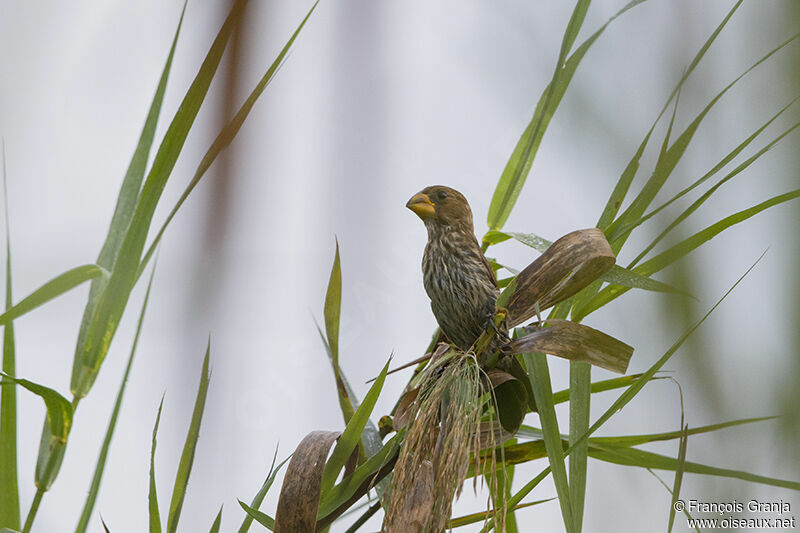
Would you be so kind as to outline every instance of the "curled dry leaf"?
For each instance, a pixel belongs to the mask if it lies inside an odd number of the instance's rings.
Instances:
[[[568,233],[553,243],[544,253],[521,272],[516,279],[516,285],[508,303],[508,326],[513,327],[533,317],[537,311],[545,310],[553,305],[570,297],[607,272],[615,263],[615,256],[602,231],[596,228],[589,228]]]
[[[546,322],[550,326],[541,328],[537,326],[525,328],[528,334],[518,339],[511,341],[504,349],[513,354],[536,352],[551,354],[571,360],[587,362],[611,371],[624,374],[633,352],[633,348],[619,340],[593,328],[567,320],[551,319]]]
[[[297,447],[288,466],[283,483],[275,517],[275,533],[312,532],[316,530],[317,516],[323,474],[327,457],[331,447],[341,433],[326,431],[313,431],[306,436]]]

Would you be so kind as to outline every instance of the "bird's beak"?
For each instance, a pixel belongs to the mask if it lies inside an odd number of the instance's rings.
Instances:
[[[406,207],[410,209],[422,219],[431,218],[435,216],[435,207],[433,203],[427,195],[423,193],[419,193],[415,195],[407,202]]]

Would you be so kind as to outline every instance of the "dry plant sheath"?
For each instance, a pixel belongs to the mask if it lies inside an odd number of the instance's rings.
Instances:
[[[326,431],[313,431],[306,436],[297,447],[287,469],[275,518],[275,533],[292,533],[302,531],[316,531],[317,513],[322,485],[322,475],[330,449],[341,433]]]

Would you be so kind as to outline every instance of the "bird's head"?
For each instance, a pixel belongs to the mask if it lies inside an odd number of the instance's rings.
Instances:
[[[459,227],[467,228],[471,231],[473,226],[471,209],[465,197],[459,192],[451,188],[440,185],[433,185],[425,188],[416,194],[407,202],[406,206],[421,218],[426,225]]]

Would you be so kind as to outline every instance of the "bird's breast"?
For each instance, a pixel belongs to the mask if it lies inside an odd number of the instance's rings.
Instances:
[[[424,285],[431,302],[433,312],[441,328],[451,341],[463,349],[468,349],[482,332],[485,326],[487,318],[493,313],[498,291],[489,275],[480,250],[475,242],[475,247],[460,245],[452,239],[431,239],[426,247],[422,264]]]

